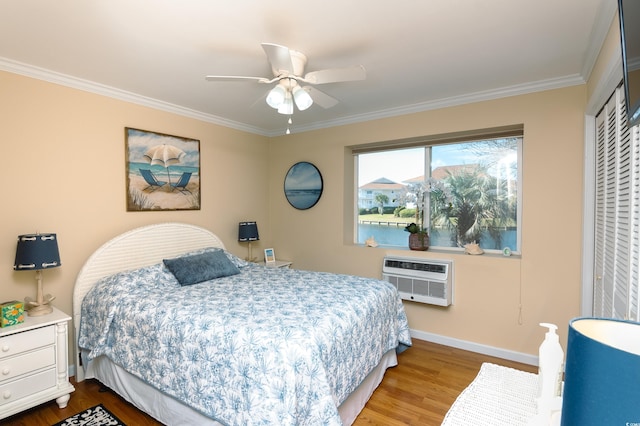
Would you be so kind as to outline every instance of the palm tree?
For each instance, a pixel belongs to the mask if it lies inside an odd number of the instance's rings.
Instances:
[[[379,214],[383,215],[384,213],[384,205],[388,203],[389,201],[389,197],[385,194],[381,193],[377,193],[375,196],[376,203],[379,205],[378,211],[379,209]]]
[[[468,169],[456,174],[450,174],[441,180],[448,188],[448,195],[438,189],[431,192],[430,205],[431,224],[436,230],[432,228],[432,232],[437,232],[438,227],[450,231],[452,245],[461,247],[469,243],[476,242],[480,244],[482,227],[486,227],[490,235],[496,243],[496,249],[501,248],[501,236],[499,228],[508,225],[511,216],[505,188],[498,188],[507,184],[503,181],[489,175],[481,168]]]

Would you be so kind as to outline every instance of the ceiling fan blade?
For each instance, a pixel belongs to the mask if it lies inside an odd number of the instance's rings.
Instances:
[[[265,105],[267,105],[265,101],[267,96],[268,96],[269,91],[266,91],[258,98],[251,104],[249,108],[254,108],[259,105],[267,106]]]
[[[303,89],[308,92],[311,97],[315,103],[323,108],[327,109],[333,107],[340,101],[313,87],[309,86],[304,86]]]
[[[363,80],[366,79],[366,69],[361,65],[343,68],[326,69],[307,73],[302,80],[303,81],[310,84],[322,84],[338,82]]]
[[[272,83],[278,79],[268,79],[263,77],[241,76],[230,76],[212,75],[208,75],[204,78],[208,81],[241,81],[248,80],[257,81],[260,83]]]
[[[284,73],[289,74],[293,74],[294,70],[290,51],[287,47],[271,43],[262,43],[263,50],[264,50],[271,65],[274,75],[278,76]]]

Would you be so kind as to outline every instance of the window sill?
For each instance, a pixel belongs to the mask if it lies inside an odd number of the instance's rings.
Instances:
[[[480,256],[495,258],[510,258],[521,259],[522,255],[518,252],[511,252],[511,256],[506,256],[499,250],[494,250],[486,251],[480,255],[472,255],[466,254],[462,248],[444,248],[440,247],[436,248],[431,247],[427,250],[423,251],[415,250],[411,250],[407,247],[380,245],[374,247],[370,247],[363,244],[354,244],[355,247],[359,247],[371,249],[378,249],[400,251],[419,254],[420,253],[433,253],[444,254],[459,255],[479,257]]]

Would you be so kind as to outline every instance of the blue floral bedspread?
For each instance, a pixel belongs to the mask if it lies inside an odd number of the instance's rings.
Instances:
[[[383,354],[401,344],[411,346],[408,324],[402,303],[394,287],[387,282],[353,276],[266,267],[252,264],[241,268],[241,274],[181,287],[163,263],[103,278],[90,291],[83,301],[79,345],[90,352],[89,358],[105,355],[137,377],[221,423],[231,425],[341,425],[337,408],[379,362]]]

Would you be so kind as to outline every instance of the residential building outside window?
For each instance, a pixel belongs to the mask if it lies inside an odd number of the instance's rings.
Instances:
[[[521,177],[522,128],[505,136],[462,139],[440,143],[413,143],[412,146],[394,149],[392,143],[382,148],[354,150],[357,188],[356,241],[360,245],[373,236],[379,245],[407,247],[408,235],[404,228],[412,222],[428,231],[432,248],[462,248],[465,244],[476,242],[486,251],[509,249],[513,253],[520,253]]]

